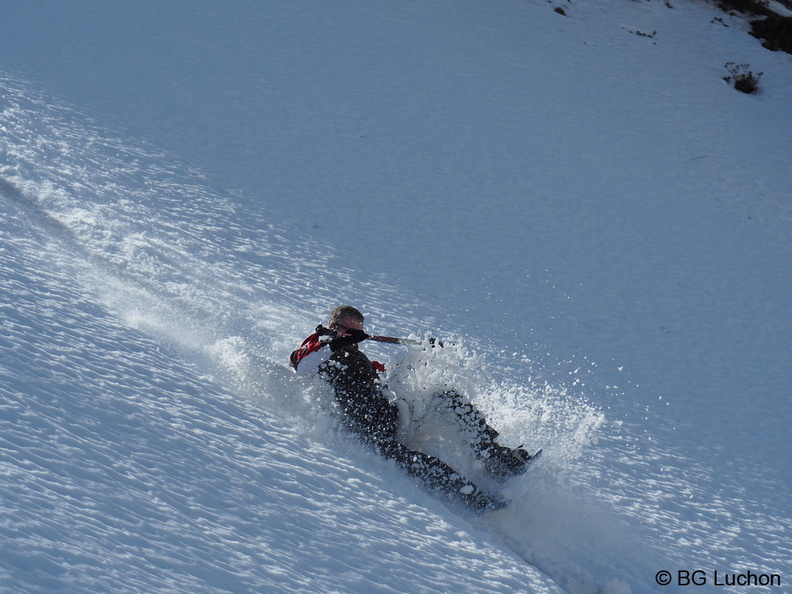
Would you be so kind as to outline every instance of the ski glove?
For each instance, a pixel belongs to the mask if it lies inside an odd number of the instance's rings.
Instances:
[[[368,338],[367,334],[361,330],[349,329],[348,331],[349,335],[341,337],[336,336],[330,341],[329,345],[332,351],[335,352],[342,350],[350,346],[355,345]]]
[[[317,335],[331,337],[329,340],[323,340],[323,342],[327,342],[333,352],[339,351],[369,338],[368,334],[361,330],[351,329],[347,329],[348,335],[342,337],[336,336],[335,330],[329,329],[319,324],[316,329]]]

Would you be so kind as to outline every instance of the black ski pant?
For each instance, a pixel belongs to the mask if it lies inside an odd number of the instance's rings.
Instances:
[[[381,429],[366,433],[365,441],[370,442],[384,458],[394,460],[400,468],[409,475],[422,481],[429,489],[450,494],[471,494],[474,498],[481,492],[473,483],[458,473],[450,466],[438,458],[409,448],[397,440],[393,432]],[[453,389],[434,394],[439,405],[453,411],[463,431],[466,442],[476,454],[480,455],[494,445],[498,432],[488,425],[480,411]]]
[[[396,438],[396,423],[385,423],[373,426],[369,423],[362,425],[347,421],[347,425],[350,430],[360,436],[364,442],[374,447],[384,458],[394,460],[399,467],[409,475],[419,480],[431,491],[442,493],[469,503],[485,496],[477,486],[439,458],[407,447]],[[486,451],[495,444],[498,433],[488,425],[483,415],[468,401],[455,391],[449,390],[435,394],[440,406],[448,408],[454,412],[464,433],[465,440],[477,455],[488,455]]]
[[[469,401],[453,390],[446,390],[435,394],[434,398],[438,406],[445,407],[453,411],[462,429],[465,440],[474,452],[479,455],[491,448],[499,434],[496,430],[489,426],[483,414]]]
[[[478,496],[481,492],[474,484],[462,476],[447,464],[438,458],[410,448],[392,438],[374,441],[373,445],[385,459],[393,459],[399,467],[409,475],[422,481],[426,487],[433,491],[440,492],[466,499]]]

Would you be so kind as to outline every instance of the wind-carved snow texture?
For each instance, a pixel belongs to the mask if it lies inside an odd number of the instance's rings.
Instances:
[[[77,112],[50,102],[11,77],[3,77],[2,201],[4,205],[0,262],[3,270],[2,371],[3,581],[37,591],[74,587],[112,591],[314,590],[351,590],[340,561],[370,589],[375,574],[412,589],[411,571],[422,574],[415,591],[431,587],[431,574],[451,563],[465,564],[457,589],[557,591],[553,581],[509,554],[507,544],[542,567],[531,537],[518,533],[500,541],[501,521],[494,516],[474,526],[415,487],[393,467],[364,451],[327,420],[326,396],[318,386],[298,382],[283,364],[296,338],[326,313],[309,308],[365,294],[368,306],[407,312],[392,321],[420,331],[422,322],[409,318],[410,298],[389,288],[356,282],[351,272],[333,266],[329,249],[303,241],[218,196],[167,156],[145,147],[126,144],[88,124]],[[581,401],[573,405],[548,386],[545,393],[495,383],[486,376],[486,361],[455,344],[429,351],[390,346],[396,369],[412,360],[419,372],[402,376],[402,394],[420,397],[418,386],[452,381],[478,400],[513,446],[531,438],[531,447],[556,445],[546,464],[562,464],[565,448],[576,459],[602,423],[602,414]],[[542,472],[513,486],[514,519],[532,510],[518,500],[542,484]],[[438,590],[454,586],[445,570],[436,576]],[[593,589],[599,578],[576,578],[573,567],[562,571]],[[506,421],[503,405],[524,407]],[[402,558],[418,547],[422,560]]]
[[[318,3],[312,10],[266,7],[241,38],[259,43],[264,25],[293,33],[280,53],[244,51],[247,59],[265,55],[270,78],[257,86],[227,36],[238,23],[209,27],[194,3],[177,5],[158,22],[169,40],[224,70],[241,63],[244,85],[215,94],[218,79],[184,75],[179,126],[194,117],[219,137],[231,124],[246,152],[199,150],[191,157],[215,156],[214,169],[239,177],[261,145],[274,142],[288,163],[270,188],[266,172],[251,176],[244,192],[215,191],[206,176],[154,147],[114,134],[14,77],[0,75],[0,271],[0,482],[0,587],[13,591],[415,591],[642,592],[652,590],[658,569],[790,572],[789,464],[783,459],[788,355],[788,151],[775,130],[788,84],[788,64],[754,52],[701,8],[642,2],[600,7],[576,3],[565,18],[540,5],[465,6],[452,16],[442,4],[380,5],[361,12],[338,45],[337,24],[350,25],[348,14]],[[450,510],[335,428],[322,386],[298,381],[284,365],[288,352],[340,301],[362,306],[373,333],[436,337],[441,319],[443,350],[365,345],[390,366],[392,387],[421,405],[436,386],[450,382],[473,398],[509,445],[546,448],[542,462],[503,489],[513,506],[474,521]],[[407,290],[357,272],[319,239],[344,236],[361,264],[372,252],[392,267],[419,254],[426,266],[403,265],[402,278],[450,293],[440,304],[473,311],[464,328]],[[267,200],[287,203],[311,191],[313,206],[351,192],[333,227],[307,237],[268,215]],[[409,438],[474,475],[480,468],[453,436],[438,439],[445,420],[427,415]],[[745,53],[765,71],[763,96],[744,98],[723,85],[717,68]],[[175,147],[173,120],[149,117],[159,109],[156,94],[135,117]],[[118,95],[151,79],[149,90],[171,79],[142,67]],[[618,388],[625,357],[633,375],[656,386]],[[440,227],[417,222],[453,217],[442,242],[421,242]],[[552,344],[513,344],[531,338],[528,324],[538,324]],[[364,103],[327,102],[345,96],[335,79],[351,85]],[[296,67],[324,74],[292,89]],[[8,61],[32,54],[8,36]],[[129,9],[141,31],[149,30],[150,14]],[[394,47],[413,48],[407,59],[428,67],[412,71]],[[355,210],[365,196],[382,220]],[[467,273],[473,262],[487,277],[476,285]],[[322,110],[292,105],[300,92]],[[348,67],[360,47],[373,60]],[[300,170],[306,158],[318,162],[313,178]],[[210,45],[195,30],[219,32]],[[362,162],[334,175],[345,159]],[[659,30],[652,39],[628,32]]]

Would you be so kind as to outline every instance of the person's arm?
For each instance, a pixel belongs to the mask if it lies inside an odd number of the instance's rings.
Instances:
[[[291,353],[290,358],[290,363],[292,367],[298,375],[307,375],[315,371],[319,366],[330,358],[332,352],[327,342],[320,340],[320,336],[315,333],[305,339],[299,348]]]

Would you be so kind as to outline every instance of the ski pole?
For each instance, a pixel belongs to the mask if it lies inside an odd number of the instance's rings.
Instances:
[[[417,345],[422,343],[420,341],[409,339],[384,336],[369,335],[367,340],[372,340],[378,342],[397,344]]]
[[[368,340],[386,343],[410,345],[422,345],[423,341],[416,340],[412,339],[383,336],[369,335]],[[442,342],[432,338],[427,341],[433,346],[443,346]]]
[[[399,338],[386,336],[370,335],[365,335],[364,340],[372,340],[378,342],[408,345],[422,345],[423,341],[405,338]],[[316,332],[321,336],[334,335],[334,330],[329,329],[320,324],[316,328]],[[436,346],[443,347],[443,343],[435,338],[429,338],[428,341],[432,347]]]

